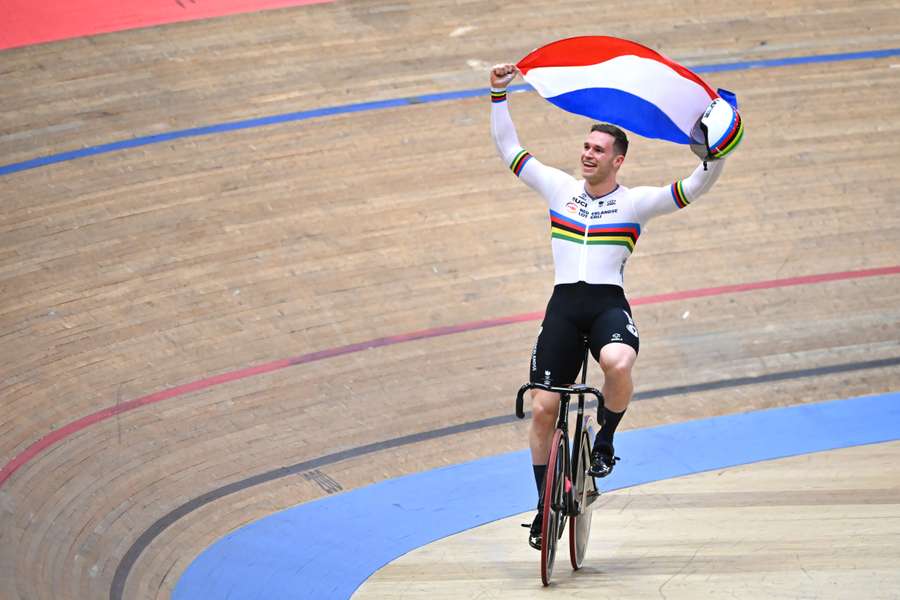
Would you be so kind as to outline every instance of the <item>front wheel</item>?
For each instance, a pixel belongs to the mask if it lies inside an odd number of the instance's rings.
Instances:
[[[550,584],[558,540],[565,525],[566,512],[565,501],[565,486],[568,476],[568,456],[567,440],[561,430],[557,429],[553,437],[545,478],[542,512],[543,513],[541,551],[541,577],[544,587]]]
[[[591,505],[596,495],[596,486],[593,478],[587,474],[590,463],[590,440],[586,427],[579,439],[575,442],[579,444],[574,451],[574,473],[575,483],[574,496],[576,504],[576,509],[570,518],[569,537],[569,552],[571,565],[574,570],[581,568],[586,551],[590,535],[592,515]],[[589,425],[586,421],[585,426]]]

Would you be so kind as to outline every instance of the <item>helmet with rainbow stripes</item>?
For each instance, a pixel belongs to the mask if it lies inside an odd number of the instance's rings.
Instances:
[[[738,146],[743,136],[743,124],[738,110],[721,97],[713,100],[692,128],[690,145],[693,152],[703,160],[717,160],[726,156]]]

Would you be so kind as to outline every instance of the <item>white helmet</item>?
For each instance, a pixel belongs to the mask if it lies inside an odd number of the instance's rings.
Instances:
[[[704,161],[721,159],[737,147],[743,137],[743,124],[739,113],[734,107],[722,98],[716,98],[710,104],[704,113],[697,121],[692,129],[690,146],[693,152]]]

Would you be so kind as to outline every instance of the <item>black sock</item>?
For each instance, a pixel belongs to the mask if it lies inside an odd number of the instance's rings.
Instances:
[[[625,412],[617,413],[611,411],[606,407],[604,406],[603,411],[604,419],[604,423],[597,435],[597,440],[604,442],[612,446],[614,434]]]
[[[544,486],[544,481],[547,465],[533,465],[534,476],[537,488],[539,501],[537,502],[540,510],[540,499],[542,495],[542,491]]]

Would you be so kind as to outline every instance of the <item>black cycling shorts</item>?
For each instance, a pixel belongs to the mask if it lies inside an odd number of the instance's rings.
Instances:
[[[547,306],[544,319],[532,352],[530,375],[530,382],[559,386],[575,383],[582,366],[584,355],[583,336],[588,337],[591,354],[598,361],[601,348],[610,343],[624,343],[639,351],[639,340],[638,331],[632,317],[630,307],[620,286],[580,282],[572,284],[557,284]]]

